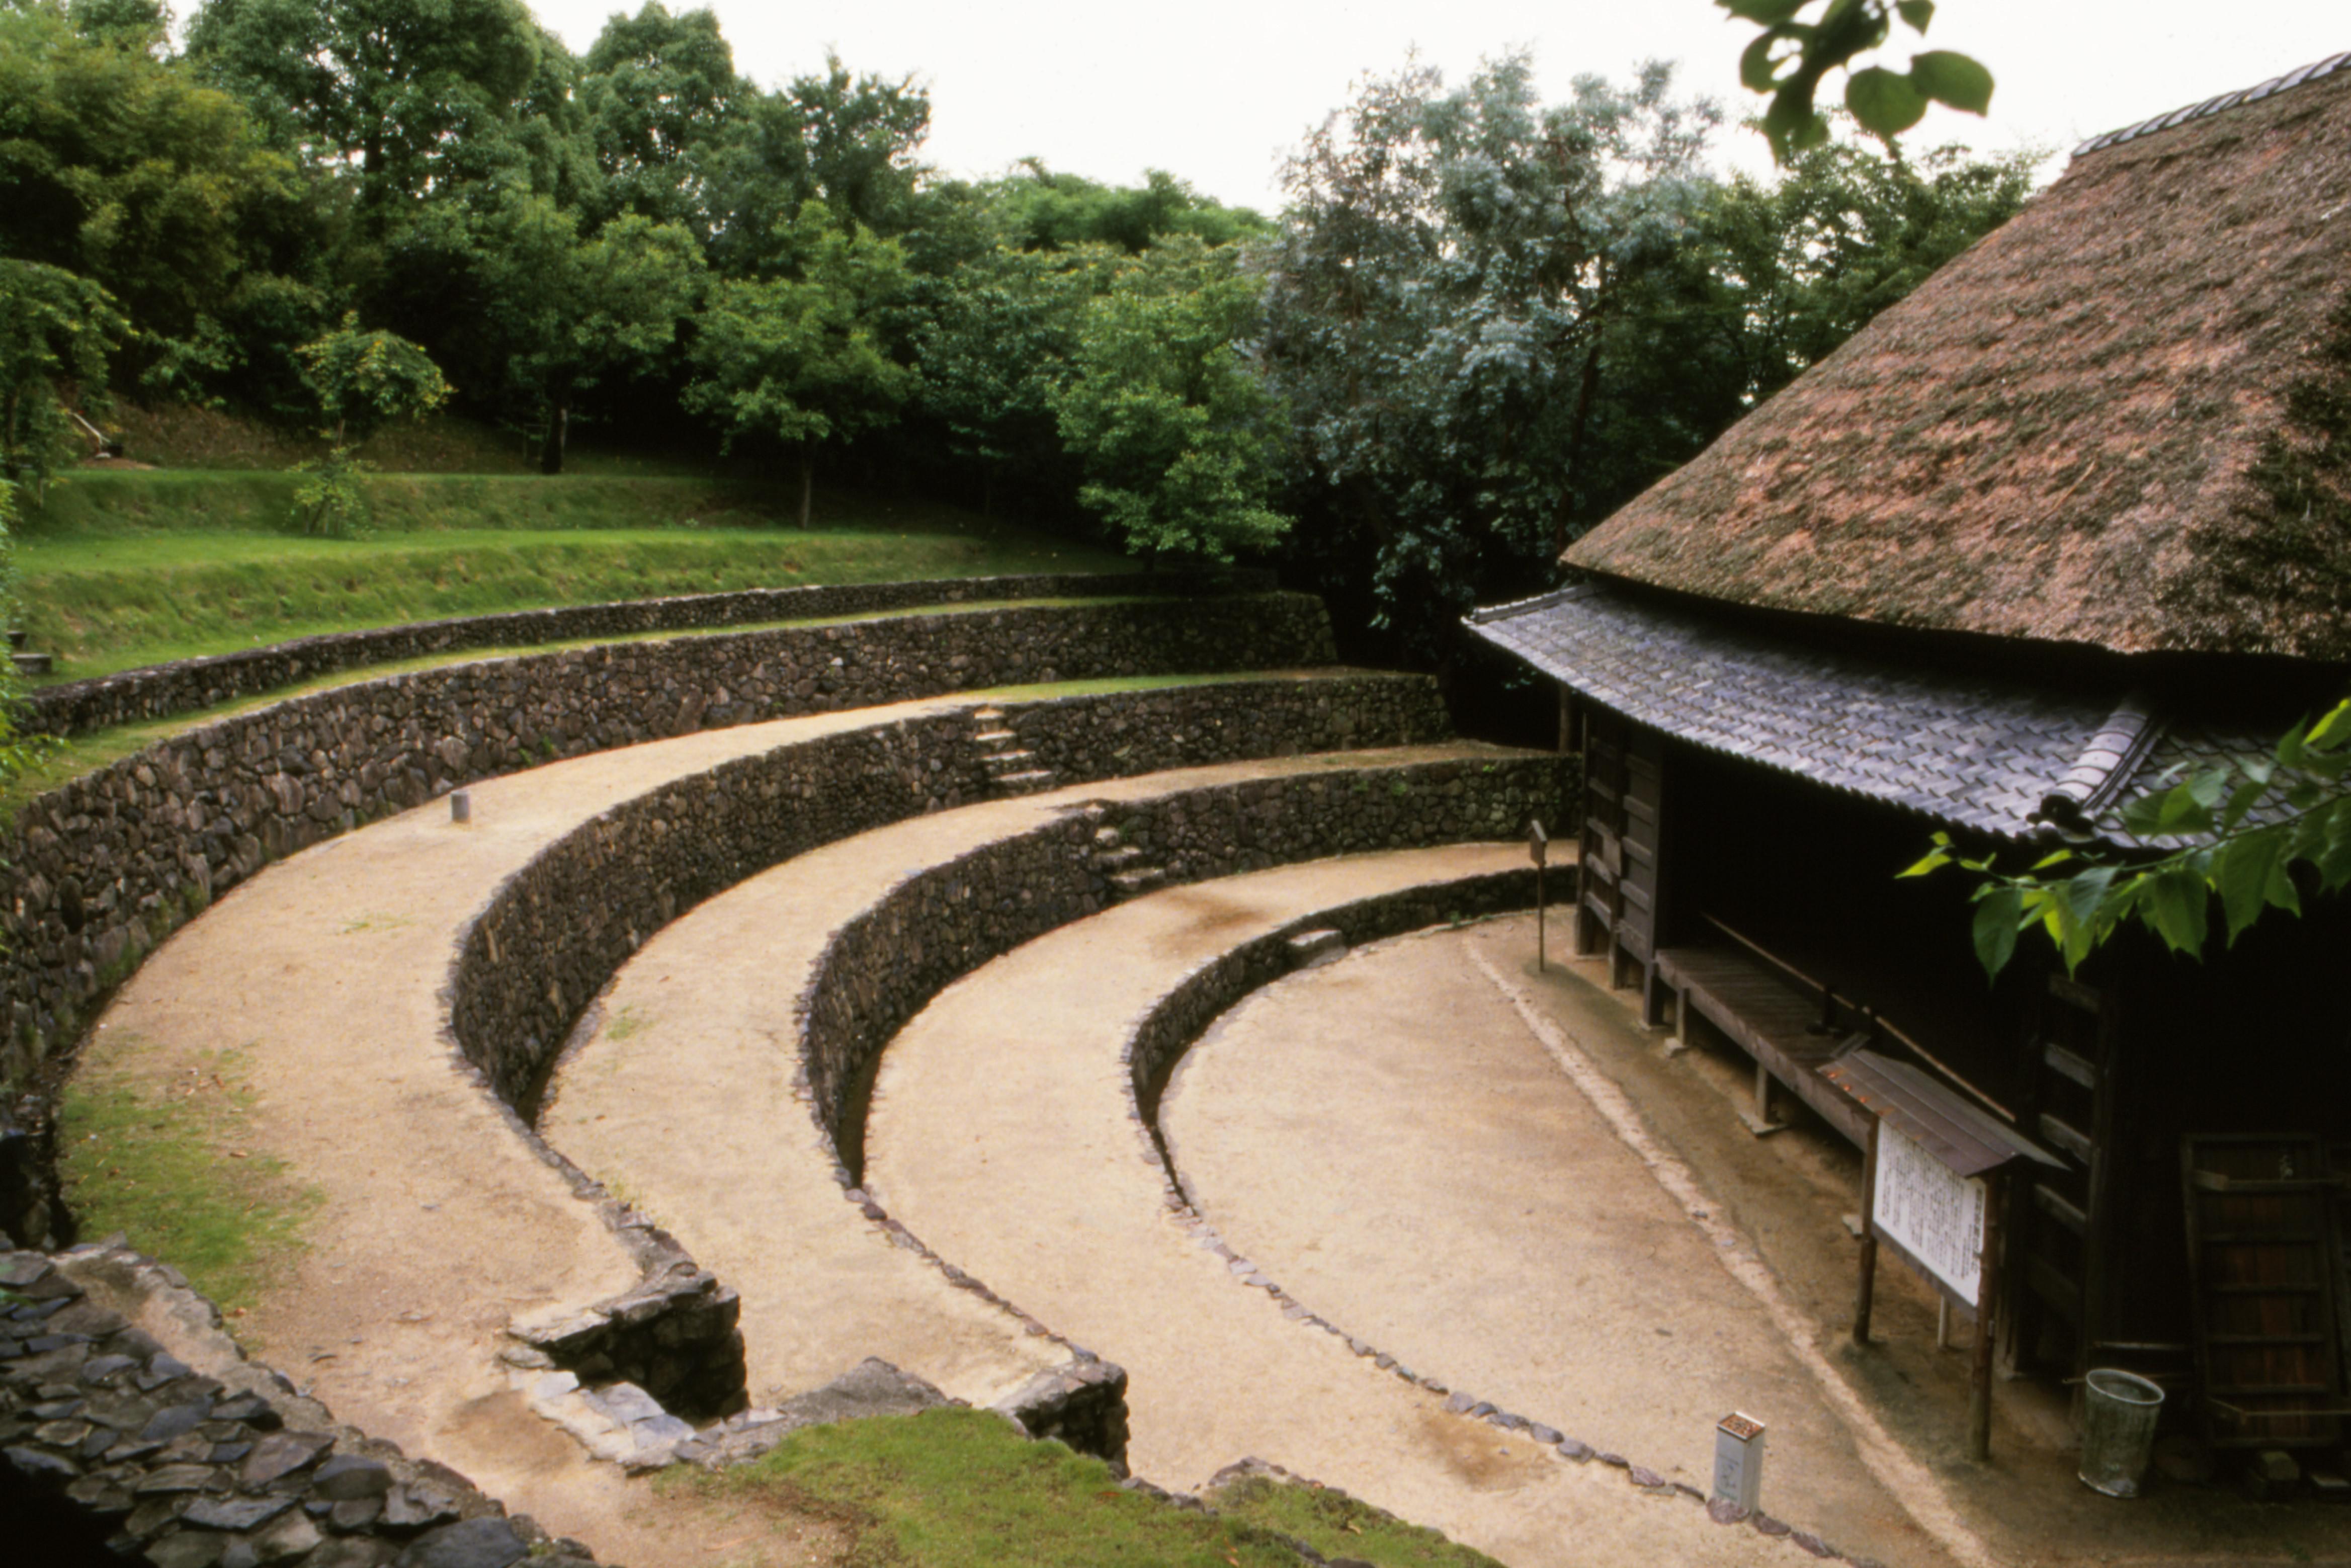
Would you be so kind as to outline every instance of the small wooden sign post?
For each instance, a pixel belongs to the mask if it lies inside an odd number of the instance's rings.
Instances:
[[[1531,858],[1535,868],[1536,883],[1537,934],[1537,967],[1539,974],[1545,969],[1545,908],[1544,882],[1547,859],[1548,839],[1540,820],[1531,820],[1528,835]]]
[[[1862,1199],[1864,1215],[1853,1338],[1857,1344],[1868,1343],[1876,1258],[1881,1243],[1911,1266],[1946,1301],[1976,1315],[1967,1423],[1967,1453],[1978,1461],[1989,1458],[1992,1359],[2001,1258],[2000,1222],[2006,1168],[2022,1160],[2057,1166],[2054,1156],[1912,1065],[1859,1050],[1822,1069],[1824,1074],[1876,1115],[1865,1149]]]

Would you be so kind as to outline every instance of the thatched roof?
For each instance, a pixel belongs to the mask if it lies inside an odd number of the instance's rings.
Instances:
[[[2351,659],[2351,55],[2087,144],[2052,188],[1676,473],[1620,510],[1567,552],[1565,564],[1717,600],[1920,627],[2093,645],[2118,652],[2270,653],[2327,660]]]

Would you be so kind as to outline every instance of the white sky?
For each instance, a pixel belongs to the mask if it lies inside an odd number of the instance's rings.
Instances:
[[[996,174],[1026,155],[1103,182],[1134,183],[1147,167],[1165,168],[1222,201],[1277,210],[1279,161],[1308,128],[1344,102],[1359,76],[1395,70],[1414,48],[1458,81],[1484,57],[1518,44],[1531,45],[1546,98],[1561,98],[1573,76],[1595,72],[1622,79],[1641,58],[1677,59],[1683,90],[1718,98],[1735,120],[1760,110],[1763,99],[1739,88],[1736,57],[1754,31],[1703,0],[1189,0],[1184,5],[1113,0],[712,0],[740,69],[767,88],[820,68],[829,45],[856,71],[914,76],[931,90],[934,120],[925,160],[954,175]],[[2092,136],[2351,49],[2351,9],[2334,0],[1945,0],[1925,44],[1897,26],[1887,61],[1899,68],[1915,47],[1954,47],[1986,62],[1999,81],[1988,122],[1937,109],[1913,136],[1996,149],[2034,143],[2062,152]],[[574,50],[584,50],[622,0],[534,0],[534,9]],[[1760,135],[1732,130],[1721,141],[1726,161],[1768,169]]]

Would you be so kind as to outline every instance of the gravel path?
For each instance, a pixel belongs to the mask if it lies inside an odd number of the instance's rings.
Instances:
[[[651,1512],[651,1500],[527,1409],[495,1358],[511,1317],[559,1303],[584,1304],[634,1284],[639,1272],[595,1214],[511,1129],[489,1098],[458,1073],[441,1038],[443,986],[458,931],[505,878],[553,840],[621,800],[733,758],[837,731],[967,705],[962,696],[723,729],[562,762],[471,786],[474,821],[458,828],[441,801],[318,845],[263,871],[168,940],[118,994],[88,1045],[84,1070],[159,1087],[215,1051],[235,1051],[255,1099],[249,1143],[320,1196],[299,1262],[235,1329],[345,1420],[451,1466],[556,1531],[590,1541],[607,1559],[657,1565],[739,1561],[690,1525],[693,1509]]]
[[[1524,1568],[1587,1563],[1796,1564],[1814,1560],[1791,1541],[1716,1524],[1687,1498],[1636,1489],[1621,1468],[1569,1462],[1528,1437],[1447,1410],[1445,1399],[1379,1369],[1336,1337],[1297,1322],[1170,1216],[1127,1116],[1120,1048],[1137,1014],[1205,958],[1301,915],[1412,878],[1433,880],[1522,862],[1515,844],[1325,861],[1160,893],[1036,940],[950,988],[893,1042],[883,1059],[868,1133],[868,1183],[914,1234],[1058,1329],[1129,1368],[1134,1469],[1166,1486],[1196,1487],[1224,1463],[1251,1454],[1349,1490]],[[1399,1120],[1424,1123],[1424,1141],[1477,1131],[1454,1118],[1464,1101],[1519,1102],[1542,1077],[1538,1049],[1531,1061],[1481,1086],[1466,1074],[1442,1096],[1396,1100],[1372,1129],[1266,1126],[1283,1179],[1315,1191],[1379,1161],[1386,1126]],[[1429,1246],[1461,1209],[1487,1209],[1498,1195],[1452,1179],[1454,1166],[1437,1159],[1361,1194],[1391,1249]],[[1395,998],[1358,1026],[1483,1034],[1503,1027],[1486,1005],[1450,996]],[[1652,1178],[1604,1130],[1584,1126],[1562,1130],[1582,1168],[1602,1167],[1625,1202],[1653,1203]],[[1476,1262],[1485,1291],[1559,1293],[1562,1282],[1540,1267],[1545,1249],[1520,1239]],[[1617,1335],[1622,1355],[1646,1355],[1656,1340],[1645,1318]],[[1678,1263],[1651,1275],[1651,1288],[1667,1295],[1685,1287]]]
[[[1852,1422],[1740,1279],[1717,1260],[1746,1245],[1732,1225],[1710,1232],[1664,1189],[1489,977],[1532,970],[1532,918],[1523,916],[1400,938],[1259,991],[1223,1018],[1186,1059],[1162,1115],[1178,1165],[1207,1218],[1293,1295],[1351,1332],[1447,1382],[1704,1490],[1710,1483],[1714,1421],[1736,1407],[1769,1422],[1766,1507],[1855,1553],[1907,1564],[1944,1560],[1901,1502],[1907,1490],[1937,1490],[1930,1475],[1881,1479]],[[1588,1015],[1573,1020],[1578,1032],[1604,1024]]]
[[[916,870],[1058,820],[1073,808],[1337,766],[1327,756],[1267,759],[1173,771],[974,805],[875,830],[794,858],[690,910],[647,942],[609,988],[592,1034],[557,1071],[539,1124],[549,1142],[669,1229],[698,1261],[739,1291],[754,1401],[798,1392],[836,1377],[867,1354],[888,1360],[975,1404],[992,1404],[1070,1353],[946,1280],[845,1201],[833,1176],[834,1157],[794,1093],[793,1009],[830,936]],[[1455,747],[1359,754],[1398,761],[1458,754]]]

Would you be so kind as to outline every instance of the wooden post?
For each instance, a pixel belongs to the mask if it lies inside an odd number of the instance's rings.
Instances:
[[[1861,1200],[1862,1231],[1860,1239],[1856,1301],[1852,1337],[1855,1345],[1868,1344],[1874,1305],[1875,1276],[1878,1244],[1874,1228],[1874,1201],[1879,1122],[1873,1118],[1865,1149]]]
[[[1967,1451],[1969,1458],[1980,1462],[1990,1459],[1992,1367],[2000,1280],[2001,1201],[2005,1182],[2004,1174],[1995,1173],[1987,1176],[1987,1189],[1969,1405]]]

